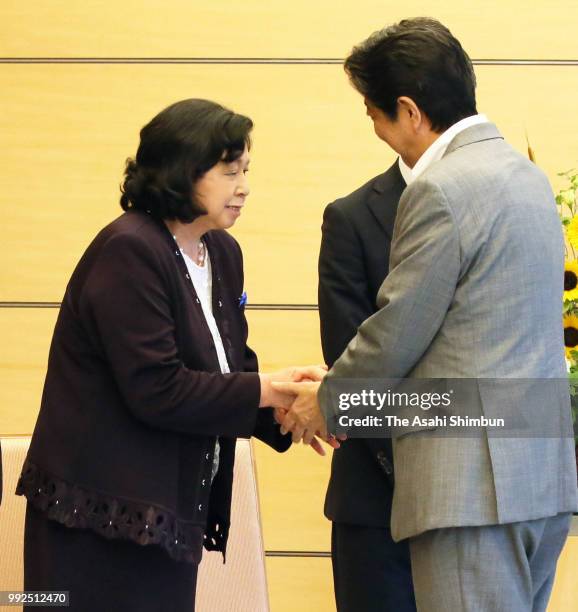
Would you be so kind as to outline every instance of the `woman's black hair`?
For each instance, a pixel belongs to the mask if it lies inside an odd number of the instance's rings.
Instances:
[[[131,209],[145,211],[158,219],[178,220],[187,224],[207,212],[194,199],[194,183],[220,161],[233,162],[241,156],[246,146],[250,148],[250,134],[253,124],[250,118],[235,113],[214,102],[201,99],[187,99],[173,104],[156,115],[140,132],[140,142],[135,159],[127,159],[120,203],[124,211]]]

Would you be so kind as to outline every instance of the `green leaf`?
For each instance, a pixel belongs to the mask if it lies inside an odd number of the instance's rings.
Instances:
[[[576,314],[578,314],[578,302],[575,300],[569,300],[567,299],[563,301],[563,315]]]
[[[567,189],[559,192],[560,201],[562,205],[566,205],[570,208],[575,202],[575,195],[573,189]]]

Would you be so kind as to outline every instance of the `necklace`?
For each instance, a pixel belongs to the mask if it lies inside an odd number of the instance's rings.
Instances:
[[[204,242],[201,238],[197,244],[196,253],[194,258],[192,258],[196,265],[200,267],[204,267],[206,258],[206,247]],[[186,253],[186,252],[181,246],[175,235],[173,235],[173,239],[179,248],[181,252]]]
[[[204,267],[205,263],[206,255],[206,249],[205,244],[203,240],[200,240],[198,244],[197,251],[197,259],[196,264],[200,267]]]

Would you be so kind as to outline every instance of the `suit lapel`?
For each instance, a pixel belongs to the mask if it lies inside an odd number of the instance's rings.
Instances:
[[[378,222],[391,239],[392,236],[398,203],[402,193],[406,186],[396,161],[384,174],[378,176],[375,180],[369,197],[366,203]]]

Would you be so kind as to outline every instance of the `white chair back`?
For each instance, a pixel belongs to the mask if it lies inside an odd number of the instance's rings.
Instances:
[[[263,543],[260,519],[258,493],[252,449],[250,440],[237,440],[232,506],[232,520],[227,551],[227,563],[223,565],[221,553],[204,551],[203,559],[199,569],[196,604],[196,611],[201,612],[269,612],[269,606]]]
[[[0,591],[23,590],[23,540],[26,500],[14,494],[22,466],[24,462],[30,441],[29,437],[24,436],[20,437],[2,437],[1,442],[3,482],[2,501],[0,507]],[[15,611],[17,608],[12,607],[8,608]]]

